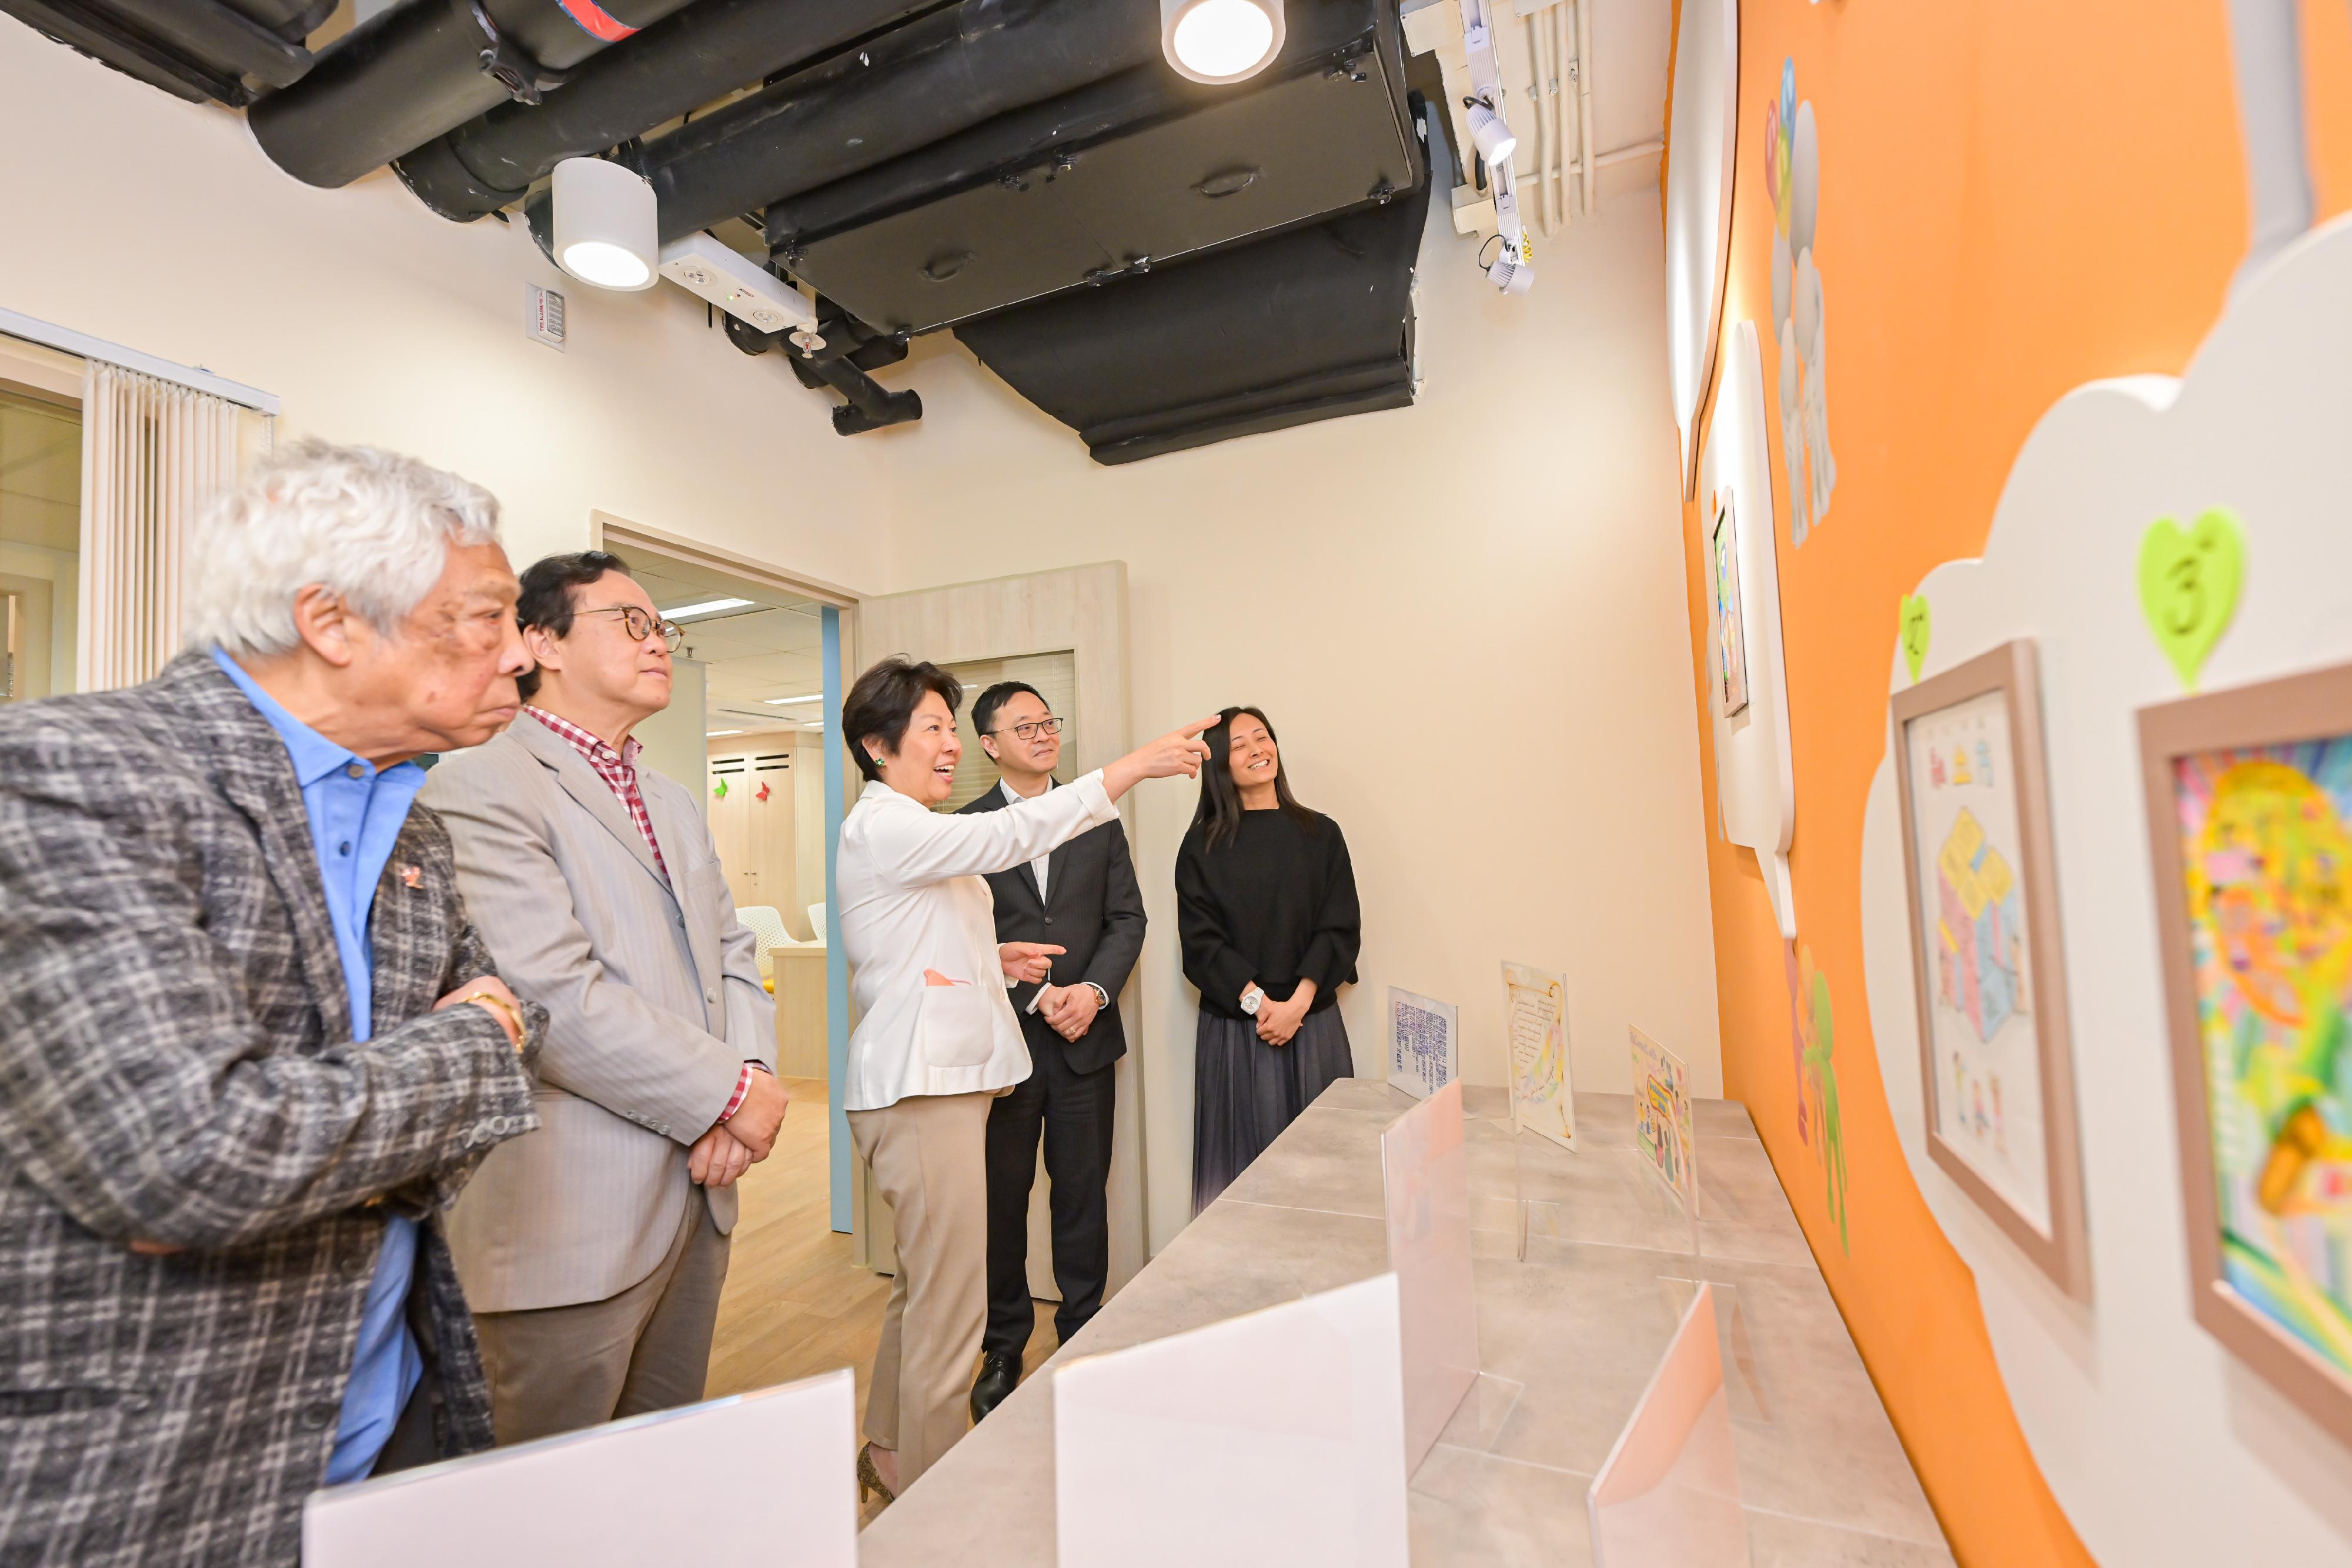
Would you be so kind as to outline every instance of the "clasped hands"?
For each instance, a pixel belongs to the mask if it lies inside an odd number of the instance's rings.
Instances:
[[[753,1068],[745,1098],[731,1118],[717,1123],[696,1141],[689,1150],[689,1178],[707,1187],[723,1187],[733,1184],[750,1166],[770,1156],[790,1103],[789,1092],[773,1074]]]
[[[1051,957],[1064,955],[1067,949],[1057,946],[1024,942],[1000,944],[1000,964],[1010,983],[1035,983],[1042,986],[1035,1009],[1064,1039],[1075,1042],[1089,1030],[1100,1009],[1100,998],[1091,985],[1082,983],[1064,988],[1050,984]]]
[[[1286,1047],[1297,1034],[1314,1000],[1317,989],[1313,981],[1301,978],[1287,999],[1277,1001],[1261,991],[1262,998],[1254,1019],[1256,1033],[1261,1040],[1275,1047]]]

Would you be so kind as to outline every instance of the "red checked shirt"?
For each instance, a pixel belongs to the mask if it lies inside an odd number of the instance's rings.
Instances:
[[[643,748],[640,742],[630,737],[618,750],[591,732],[549,711],[527,705],[523,711],[572,746],[600,777],[628,813],[667,882],[670,877],[639,785],[635,763]],[[756,1063],[746,1061],[733,1092],[719,1120],[724,1122],[737,1113],[748,1094]]]

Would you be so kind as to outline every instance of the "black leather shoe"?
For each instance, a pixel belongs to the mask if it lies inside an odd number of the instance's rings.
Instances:
[[[1020,1379],[1019,1358],[984,1352],[981,1372],[971,1393],[971,1411],[975,1424],[982,1420],[1013,1391]]]

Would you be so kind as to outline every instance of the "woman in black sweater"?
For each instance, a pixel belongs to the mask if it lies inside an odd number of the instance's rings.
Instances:
[[[1178,855],[1175,870],[1184,972],[1201,994],[1196,1054],[1193,1212],[1205,1208],[1328,1084],[1353,1072],[1351,1047],[1336,1005],[1339,985],[1354,982],[1360,943],[1360,910],[1347,845],[1336,823],[1297,803],[1280,768],[1276,740],[1264,713],[1254,707],[1229,707],[1202,738],[1209,745],[1199,806]]]

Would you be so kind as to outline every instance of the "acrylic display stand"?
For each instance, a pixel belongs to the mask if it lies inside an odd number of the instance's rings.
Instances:
[[[1407,1471],[1417,1469],[1478,1376],[1478,1353],[1462,1086],[1457,1079],[1396,1120],[1381,1138],[1389,1265],[1397,1277],[1401,1319]]]
[[[1057,1562],[1065,1568],[1193,1568],[1278,1563],[1287,1568],[1407,1568],[1405,1431],[1396,1275],[1383,1274],[1346,1287],[1062,1366],[1054,1377]]]
[[[509,1568],[523,1563],[559,1563],[569,1568],[635,1568],[651,1562],[686,1562],[708,1568],[788,1563],[793,1568],[853,1568],[856,1563],[855,1375],[845,1369],[817,1378],[498,1450],[311,1494],[304,1513],[302,1562],[310,1568]]]
[[[1750,1568],[1712,1291],[1701,1283],[1652,1381],[1590,1489],[1587,1499],[1595,1568]]]

